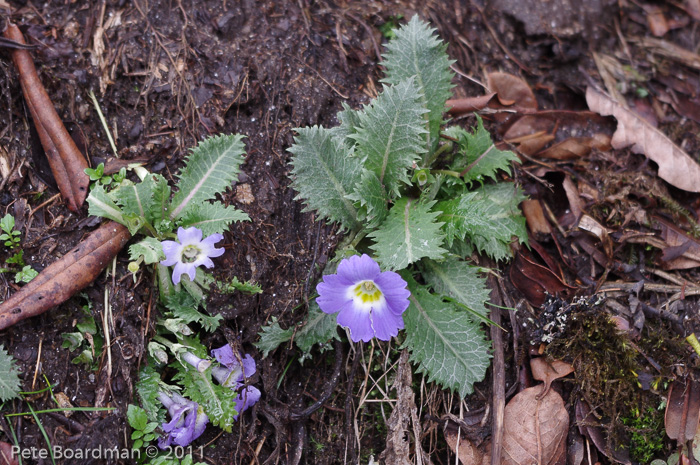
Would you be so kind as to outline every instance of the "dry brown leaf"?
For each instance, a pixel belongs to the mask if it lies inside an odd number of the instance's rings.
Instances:
[[[551,383],[557,379],[567,376],[574,371],[573,365],[560,360],[555,360],[549,361],[542,357],[540,357],[531,359],[530,363],[533,379],[544,382],[544,389],[542,394],[542,397],[546,396],[550,389]]]
[[[700,192],[700,165],[662,133],[637,115],[593,88],[589,86],[586,92],[586,99],[590,109],[602,115],[612,115],[618,120],[618,127],[613,136],[611,143],[613,148],[620,149],[630,146],[635,153],[642,153],[659,165],[658,173],[660,177],[675,187],[692,192]]]
[[[544,386],[534,386],[519,393],[505,406],[503,445],[503,452],[501,458],[501,465],[564,465],[566,461],[566,440],[569,424],[569,416],[561,396],[551,389],[541,400],[539,396],[542,392]]]
[[[504,105],[536,110],[538,106],[535,96],[530,87],[524,80],[516,76],[507,73],[497,72],[487,74],[487,87],[493,92],[497,93],[497,97],[500,103]]]
[[[649,28],[650,32],[655,36],[660,37],[666,34],[669,30],[669,25],[666,19],[662,9],[658,7],[649,7],[647,13],[647,21]]]
[[[472,113],[483,109],[488,106],[488,105],[496,94],[494,92],[481,96],[447,100],[446,105],[449,109],[448,112],[453,115],[460,115],[468,113]]]
[[[685,380],[677,379],[671,385],[669,389],[668,400],[665,416],[665,424],[666,432],[669,438],[684,442],[693,439],[698,428],[700,412],[700,382],[693,380],[689,377]]]
[[[462,465],[486,465],[491,463],[490,450],[483,450],[463,435],[459,435],[459,429],[446,429],[444,433],[445,435],[445,439],[448,445],[458,458]]]
[[[528,228],[531,234],[537,238],[548,237],[551,233],[550,225],[545,218],[543,209],[539,201],[534,199],[527,199],[520,204],[527,223]]]
[[[572,137],[564,140],[538,153],[535,157],[542,158],[547,158],[559,160],[568,160],[582,158],[588,155],[592,149],[597,149],[603,151],[609,150],[610,146],[610,138],[604,134],[597,134],[593,137]]]

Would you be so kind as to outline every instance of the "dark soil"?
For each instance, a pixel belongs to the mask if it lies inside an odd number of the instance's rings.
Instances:
[[[7,17],[22,28],[28,43],[38,45],[33,54],[41,78],[60,116],[86,151],[93,166],[113,155],[88,93],[93,90],[114,136],[120,159],[145,161],[147,168],[171,179],[182,165],[188,149],[207,134],[244,133],[248,156],[239,181],[221,200],[248,213],[252,221],[234,225],[225,236],[226,255],[217,260],[216,276],[256,281],[264,291],[258,295],[211,296],[207,311],[224,316],[223,329],[202,339],[209,348],[228,342],[255,356],[258,366],[256,384],[264,394],[260,403],[243,415],[230,435],[211,428],[196,442],[195,459],[215,464],[284,463],[366,463],[384,451],[390,404],[357,405],[367,374],[382,376],[388,347],[339,345],[300,366],[295,348],[280,348],[264,359],[253,345],[261,328],[276,317],[285,329],[303,320],[305,304],[341,236],[334,226],[320,223],[295,200],[288,176],[293,128],[312,125],[334,126],[343,101],[356,108],[378,92],[382,73],[378,64],[384,39],[379,28],[388,22],[418,14],[436,27],[462,76],[455,78],[457,96],[477,96],[486,92],[466,75],[479,80],[488,71],[503,71],[524,77],[534,89],[542,109],[585,110],[584,88],[591,81],[601,82],[591,52],[615,53],[622,37],[649,35],[641,6],[604,2],[551,1],[553,12],[536,13],[534,6],[521,13],[510,1],[496,1],[489,8],[476,1],[430,1],[340,2],[299,0],[169,1],[84,1],[34,3],[13,0]],[[125,415],[128,404],[136,402],[134,386],[158,312],[153,277],[143,273],[135,285],[126,269],[128,258],[123,252],[116,261],[115,274],[105,273],[82,294],[38,317],[29,319],[1,333],[0,341],[20,363],[24,391],[40,390],[49,382],[75,406],[115,408],[110,412],[41,415],[41,423],[52,445],[77,449],[127,447],[132,443]],[[87,217],[87,207],[78,215],[70,213],[61,202],[34,131],[9,54],[0,50],[0,160],[3,164],[0,205],[16,219],[27,263],[39,271],[71,249],[99,222]],[[103,354],[95,368],[70,363],[75,355],[62,347],[62,335],[72,331],[88,302],[99,327],[103,319],[106,293],[111,301],[111,358]],[[435,421],[447,413],[460,414],[459,399],[416,377],[414,381],[424,429],[423,446],[434,463],[454,463]],[[700,147],[698,123],[669,111],[659,126],[691,155]],[[46,449],[46,442],[33,417],[9,417],[0,426],[12,425],[23,448]],[[333,379],[336,357],[342,357],[340,380],[323,407],[304,420],[294,421],[293,416],[322,397],[326,381]],[[555,200],[533,168],[537,163],[526,162],[516,176],[530,194]],[[665,38],[690,50],[697,50],[698,22],[691,20]],[[672,63],[653,62],[637,46],[627,44],[638,68],[650,75]],[[489,377],[465,406],[478,409],[490,403]],[[515,383],[518,355],[506,341],[508,389]],[[595,186],[610,180],[590,173],[591,164],[568,167]],[[626,170],[625,162],[593,157],[604,172]],[[0,274],[3,300],[18,289],[10,274]],[[34,410],[56,406],[46,393],[29,398]],[[697,199],[673,190],[672,194],[686,206],[698,207]],[[485,114],[497,140],[506,126]],[[633,155],[629,165],[653,172],[641,156]],[[508,301],[518,303],[523,297],[507,282]],[[26,402],[16,401],[4,411],[27,412]],[[663,5],[670,17],[685,20],[682,11]],[[577,282],[582,293],[593,292],[594,283]],[[697,70],[683,67],[691,82],[697,84]],[[546,181],[560,184],[559,174],[546,174]],[[76,460],[63,463],[101,463],[105,460]],[[687,311],[697,310],[697,302],[690,300]],[[595,267],[590,259],[580,266]],[[368,365],[370,351],[376,362]]]

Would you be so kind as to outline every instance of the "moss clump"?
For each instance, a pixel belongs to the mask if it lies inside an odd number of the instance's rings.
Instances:
[[[625,416],[621,417],[621,422],[627,427],[630,438],[630,458],[637,463],[649,463],[663,451],[664,441],[663,415],[663,410],[649,407],[642,411],[638,409],[632,409],[630,416]]]

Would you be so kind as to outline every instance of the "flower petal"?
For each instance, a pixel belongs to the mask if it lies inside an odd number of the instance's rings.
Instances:
[[[347,259],[345,259],[339,264],[337,274],[341,277],[347,279],[353,283],[357,283],[364,280],[372,280],[380,274],[380,270],[379,266],[372,258],[365,254],[361,256],[353,256]]]
[[[236,403],[236,409],[238,413],[234,418],[237,419],[238,415],[252,406],[257,403],[261,396],[261,392],[257,388],[253,386],[247,386],[239,392],[239,396],[235,399]]]
[[[186,229],[179,227],[177,234],[178,240],[182,245],[199,244],[202,239],[202,231],[195,227],[190,227]]]
[[[256,364],[254,358],[250,354],[246,354],[242,359],[242,368],[243,374],[245,378],[249,378],[253,376],[256,372]]]
[[[349,329],[351,338],[355,342],[361,341],[368,342],[374,337],[374,331],[368,313],[357,308],[351,304],[345,306],[340,312],[337,317],[337,323],[341,326]]]
[[[182,274],[188,274],[190,281],[194,281],[196,274],[196,268],[193,264],[189,264],[178,262],[175,266],[173,270],[173,283],[177,284],[180,282]]]
[[[166,240],[161,242],[162,248],[166,258],[162,261],[160,263],[165,266],[172,266],[180,260],[181,256],[181,246],[178,242]]]
[[[321,310],[327,313],[333,313],[337,312],[346,304],[351,300],[346,293],[349,286],[338,284],[337,276],[333,275],[324,276],[324,282],[319,283],[317,286],[317,291],[319,295],[316,300]]]
[[[394,315],[386,306],[385,308],[373,309],[370,314],[370,318],[375,337],[380,340],[387,341],[398,335],[398,331],[404,328],[403,318],[399,315]]]
[[[202,240],[200,244],[201,249],[204,254],[210,257],[217,257],[222,255],[226,251],[222,248],[216,248],[215,244],[223,239],[223,234],[215,233]]]
[[[409,304],[410,291],[406,287],[407,283],[396,272],[382,272],[375,280],[375,283],[385,297],[387,305],[394,315],[400,315],[408,308]]]
[[[217,349],[212,349],[211,353],[216,359],[220,364],[226,366],[229,370],[233,369],[239,365],[238,362],[234,356],[231,346],[227,344]]]

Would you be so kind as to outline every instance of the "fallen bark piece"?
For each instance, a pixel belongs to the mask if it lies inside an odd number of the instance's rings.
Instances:
[[[30,53],[23,49],[16,49],[11,52],[13,61],[18,71],[22,90],[33,120],[59,189],[66,202],[69,209],[75,212],[79,211],[87,196],[89,184],[89,177],[84,171],[88,166],[86,159],[78,148],[63,124],[39,78]],[[22,33],[17,26],[10,24],[5,31],[5,37],[21,44],[25,44]]]
[[[630,146],[634,152],[643,154],[658,164],[658,175],[668,183],[678,188],[691,192],[700,192],[700,165],[665,135],[642,118],[616,101],[588,86],[586,93],[586,99],[590,109],[602,115],[612,115],[618,120],[618,127],[613,136],[611,143],[613,148],[620,149]]]
[[[77,246],[57,261],[46,268],[29,283],[0,305],[0,331],[24,319],[41,314],[51,308],[64,302],[73,295],[91,283],[127,243],[131,236],[127,228],[115,222],[109,221],[93,232]]]

